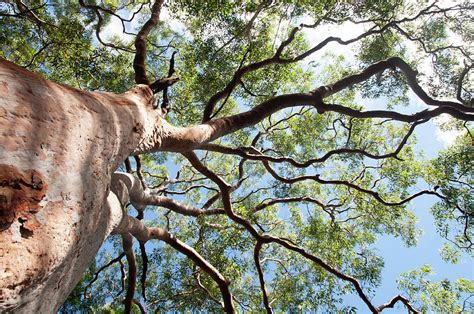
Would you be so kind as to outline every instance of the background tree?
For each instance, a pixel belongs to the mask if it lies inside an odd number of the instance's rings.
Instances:
[[[438,231],[447,241],[442,252],[445,259],[455,263],[460,254],[472,254],[472,126],[473,115],[472,54],[472,3],[454,3],[381,1],[183,1],[80,1],[72,3],[29,1],[0,2],[1,56],[50,80],[84,90],[97,90],[123,94],[90,93],[54,84],[2,60],[0,78],[2,132],[0,210],[2,262],[0,309],[25,311],[56,311],[79,280],[61,310],[65,312],[87,309],[185,310],[200,309],[233,311],[282,310],[353,310],[341,307],[345,294],[356,293],[371,312],[377,313],[400,302],[410,311],[468,311],[474,283],[462,278],[453,283],[428,281],[429,267],[403,274],[398,285],[403,293],[382,304],[373,304],[384,263],[374,246],[381,235],[397,236],[407,245],[415,245],[419,232],[411,200],[427,194],[439,201],[432,209]],[[414,147],[416,128],[445,114],[451,117],[444,127],[463,131],[460,139],[434,160],[423,160]],[[111,234],[104,248],[79,282],[80,277],[105,238]],[[119,22],[123,35],[106,36],[108,25]],[[351,37],[330,33],[348,27],[361,31]],[[386,108],[366,109],[363,103],[375,98]],[[422,101],[427,108],[415,108],[413,98]]]

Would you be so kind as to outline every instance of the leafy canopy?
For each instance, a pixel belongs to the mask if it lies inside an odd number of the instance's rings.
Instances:
[[[461,135],[455,143],[435,157],[423,158],[416,145],[415,127],[430,122],[431,117],[407,123],[391,119],[375,118],[363,119],[337,111],[317,112],[311,105],[278,111],[257,124],[217,140],[214,144],[232,149],[224,153],[218,149],[203,148],[195,151],[201,162],[231,185],[233,211],[246,219],[262,234],[270,234],[303,248],[340,272],[356,279],[370,298],[376,295],[385,261],[376,248],[380,236],[396,236],[408,246],[415,246],[421,231],[416,226],[416,213],[424,209],[412,207],[412,195],[430,194],[437,202],[431,209],[438,232],[447,242],[440,244],[443,259],[452,263],[472,254],[472,159],[472,127],[468,122],[451,118],[441,127],[458,131]],[[400,57],[417,71],[417,79],[432,98],[455,99],[467,108],[472,108],[472,71],[473,7],[468,1],[448,4],[423,1],[224,1],[175,0],[165,3],[161,9],[161,19],[146,39],[148,76],[154,79],[166,76],[172,54],[176,52],[174,66],[179,82],[167,90],[172,109],[167,118],[172,124],[185,126],[200,123],[211,96],[225,89],[237,71],[265,60],[273,60],[238,77],[231,93],[217,101],[209,118],[223,117],[250,109],[277,95],[310,91],[320,85],[329,85],[390,57]],[[51,80],[83,89],[122,92],[134,85],[135,35],[149,18],[152,3],[145,1],[13,1],[0,4],[0,56],[39,73]],[[258,267],[263,271],[269,305],[276,311],[353,311],[354,307],[345,305],[345,296],[355,292],[354,285],[297,252],[274,243],[264,245],[258,255],[258,264],[254,261],[255,237],[225,214],[185,216],[165,206],[148,206],[144,212],[148,225],[164,227],[184,242],[192,246],[227,279],[239,311],[261,311],[263,307]],[[147,242],[147,261],[138,258],[138,274],[146,273],[146,280],[138,283],[134,298],[150,311],[219,311],[222,307],[218,285],[188,258],[161,242]],[[195,208],[212,209],[225,207],[218,186],[178,154],[159,152],[141,156],[140,169],[137,162],[132,163],[152,192]],[[122,308],[125,284],[123,256],[99,274],[98,280],[90,284],[95,272],[123,251],[117,237],[111,237],[63,306],[62,311],[116,311]],[[326,103],[362,111],[375,102],[378,109],[412,114],[416,97],[410,89],[407,77],[397,68],[388,68],[325,99]],[[432,271],[429,266],[400,275],[399,287],[414,308],[423,311],[448,312],[467,311],[472,306],[473,282],[467,279],[432,281],[427,278]],[[136,255],[143,254],[136,242]],[[279,46],[284,48],[276,59]],[[349,34],[339,38],[341,31]]]

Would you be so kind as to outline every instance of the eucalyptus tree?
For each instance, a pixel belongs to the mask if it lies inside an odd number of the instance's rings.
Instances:
[[[472,126],[474,116],[472,74],[472,3],[389,1],[189,1],[130,1],[114,0],[69,2],[16,0],[0,2],[0,102],[1,108],[0,193],[0,290],[0,310],[24,312],[56,312],[69,296],[61,311],[122,309],[130,311],[203,310],[231,312],[299,310],[344,311],[344,295],[355,293],[373,314],[400,303],[412,313],[421,310],[468,311],[474,288],[469,280],[434,282],[427,280],[429,266],[404,274],[398,283],[402,293],[379,305],[372,302],[380,284],[384,258],[377,255],[376,242],[380,235],[398,237],[408,246],[416,245],[418,231],[412,201],[424,195],[437,201],[432,210],[438,231],[446,240],[442,257],[452,262],[472,252]],[[449,118],[444,127],[459,130],[460,139],[433,160],[421,159],[415,147],[415,129],[440,117]],[[93,259],[106,239],[105,249]]]

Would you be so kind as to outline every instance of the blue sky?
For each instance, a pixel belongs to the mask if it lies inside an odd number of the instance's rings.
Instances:
[[[396,286],[396,280],[402,272],[420,268],[423,264],[429,264],[436,273],[432,278],[433,280],[448,279],[454,280],[460,277],[472,279],[474,272],[471,259],[466,255],[462,256],[460,264],[454,265],[442,261],[438,251],[445,241],[437,233],[434,226],[433,219],[429,209],[435,202],[434,197],[422,196],[411,203],[418,220],[417,226],[424,231],[419,238],[418,246],[412,247],[407,247],[398,239],[386,236],[382,237],[377,243],[380,255],[384,257],[385,266],[382,272],[382,282],[373,299],[375,305],[387,302],[391,298],[400,293]],[[417,150],[425,152],[427,159],[434,158],[439,150],[445,148],[457,136],[456,132],[442,132],[433,122],[429,122],[417,127],[415,134],[418,138]],[[354,26],[340,25],[342,26],[325,31],[318,27],[317,31],[308,30],[306,36],[312,42],[318,42],[329,34],[347,39],[356,36],[364,30],[364,25]],[[343,53],[350,63],[353,53],[348,49],[341,50],[340,46],[328,45],[325,49],[305,60],[306,64],[312,61],[321,62],[323,54],[330,51],[338,53]],[[122,25],[112,17],[112,23],[104,29],[102,33],[105,39],[114,34],[121,33]],[[346,297],[346,304],[358,307],[361,313],[367,312],[367,307],[356,295]],[[358,102],[365,105],[367,109],[385,108],[384,99],[374,100],[363,100],[359,98]],[[428,108],[413,95],[410,95],[410,105],[404,111],[418,111]],[[406,309],[400,305],[394,309],[387,309],[385,313],[406,313]],[[184,30],[183,26],[175,21],[171,21],[175,29]],[[162,16],[167,17],[166,10]]]
[[[385,262],[385,266],[382,272],[382,282],[373,300],[375,304],[379,305],[388,301],[393,297],[402,292],[397,289],[396,280],[402,272],[418,269],[425,264],[430,265],[436,274],[429,278],[435,281],[446,279],[453,281],[461,277],[473,280],[474,268],[471,258],[465,253],[458,264],[454,265],[443,261],[440,257],[439,250],[446,241],[437,234],[433,217],[429,210],[431,206],[435,204],[436,199],[429,196],[422,196],[411,203],[417,218],[417,227],[423,231],[416,246],[412,247],[406,247],[401,240],[388,236],[381,237],[376,246]],[[446,147],[454,137],[450,134],[440,137],[440,131],[432,121],[418,127],[415,132],[418,139],[417,150],[425,152],[427,158],[434,158],[440,150]],[[357,295],[353,295],[346,298],[346,304],[355,306],[363,313],[367,308]],[[383,313],[406,313],[406,308],[399,304],[393,309],[386,309]]]

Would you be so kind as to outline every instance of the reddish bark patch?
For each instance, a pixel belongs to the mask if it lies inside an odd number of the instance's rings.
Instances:
[[[9,90],[7,82],[0,82],[0,94],[2,94],[7,95]]]
[[[4,229],[18,219],[25,231],[31,232],[41,226],[34,215],[41,209],[39,204],[45,195],[47,189],[47,185],[40,173],[35,170],[30,170],[22,171],[11,165],[0,164],[0,229]]]

